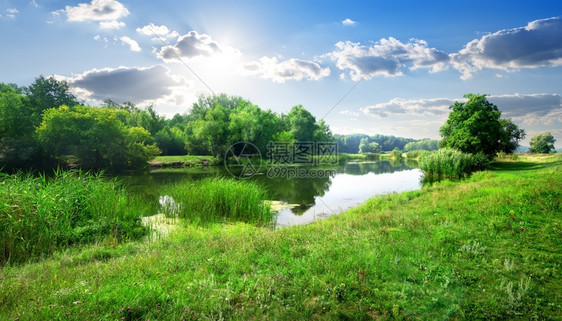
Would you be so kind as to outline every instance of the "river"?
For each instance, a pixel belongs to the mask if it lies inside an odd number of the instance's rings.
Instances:
[[[277,210],[276,221],[277,227],[305,224],[339,213],[351,207],[359,205],[374,196],[387,193],[409,191],[421,188],[422,172],[416,168],[415,162],[381,160],[372,162],[350,163],[334,167],[316,167],[302,168],[297,175],[287,175],[272,177],[271,167],[262,167],[259,173],[248,179],[258,182],[266,188]],[[230,177],[229,171],[222,167],[173,169],[159,169],[143,175],[132,175],[119,177],[125,184],[130,192],[136,194],[157,204],[159,199],[163,196],[160,191],[163,186],[186,180],[199,180],[204,178],[217,176]]]

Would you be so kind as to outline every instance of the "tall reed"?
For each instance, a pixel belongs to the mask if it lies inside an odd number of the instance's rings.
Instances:
[[[19,263],[49,255],[55,251],[72,245],[110,240],[116,242],[127,239],[138,238],[146,234],[147,229],[141,225],[142,204],[131,200],[124,190],[114,181],[109,183],[99,174],[93,174],[76,171],[67,172],[57,171],[53,177],[35,177],[30,174],[0,175],[0,265],[8,262]]]
[[[443,178],[461,178],[468,175],[477,170],[485,169],[488,165],[489,161],[485,155],[481,154],[476,154],[476,155],[464,153],[454,149],[444,148],[437,151],[432,152],[421,159],[419,166],[421,170],[425,173],[426,177]]]
[[[267,194],[262,186],[250,181],[237,180],[222,178],[213,178],[195,182],[184,182],[168,187],[165,193],[171,196],[178,205],[173,207],[173,210],[165,210],[166,214],[178,215],[180,217],[196,223],[203,223],[233,221],[242,221],[254,223],[261,225],[268,225],[272,219],[272,211],[269,204],[264,201],[267,199]]]

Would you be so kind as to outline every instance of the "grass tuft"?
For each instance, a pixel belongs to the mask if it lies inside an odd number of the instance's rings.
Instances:
[[[202,224],[209,223],[241,221],[263,225],[269,225],[272,220],[272,211],[269,205],[265,202],[267,195],[264,188],[254,182],[222,178],[213,178],[195,182],[183,182],[170,187],[163,192],[172,197],[178,206],[165,208],[166,215],[176,215],[189,221]]]

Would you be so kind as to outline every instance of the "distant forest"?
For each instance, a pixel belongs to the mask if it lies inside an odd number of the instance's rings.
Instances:
[[[342,135],[336,134],[332,136],[338,144],[338,152],[345,153],[355,154],[360,152],[360,145],[366,143],[368,144],[375,143],[379,145],[382,152],[389,151],[396,149],[407,152],[407,151],[418,150],[426,150],[430,151],[438,149],[438,141],[436,140],[425,139],[417,140],[416,139],[399,137],[378,134],[373,136],[371,136],[364,134],[358,134]]]

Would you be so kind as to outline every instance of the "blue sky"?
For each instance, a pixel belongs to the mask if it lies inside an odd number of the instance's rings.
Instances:
[[[438,129],[446,119],[449,105],[469,92],[490,94],[489,99],[528,133],[525,143],[537,132],[551,131],[560,144],[562,140],[562,1],[437,1],[429,3],[418,1],[182,1],[98,0],[59,1],[49,0],[0,0],[0,81],[28,85],[39,75],[54,75],[69,82],[76,95],[90,104],[99,105],[106,97],[119,102],[130,101],[142,106],[152,103],[159,112],[168,116],[187,111],[198,96],[215,92],[242,96],[263,108],[286,114],[294,104],[302,104],[318,118],[324,118],[335,133],[389,134],[417,138],[439,138]],[[193,75],[191,68],[204,82]]]

